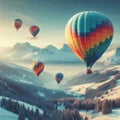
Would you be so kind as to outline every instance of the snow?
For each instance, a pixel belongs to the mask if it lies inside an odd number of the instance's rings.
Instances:
[[[78,93],[78,95],[83,94],[85,94],[86,90],[86,88],[87,88],[93,84],[81,84],[83,85],[78,85],[72,86],[66,90],[67,95],[68,94],[72,94],[73,96],[73,93],[75,97]]]
[[[57,109],[58,111],[62,111],[66,108],[65,107],[64,103],[58,102]]]
[[[120,86],[119,86],[117,87],[116,87],[112,89],[108,90],[108,94],[104,94],[101,96],[101,100],[108,99],[112,99],[110,100],[120,98]]]
[[[102,101],[103,100],[107,98],[108,99],[115,99],[120,98],[120,79],[116,80],[116,87],[113,88],[107,91],[109,92],[107,94],[103,94],[101,97]]]
[[[85,94],[87,89],[96,89],[100,86],[110,81],[113,77],[112,75],[109,79],[103,82],[99,83],[96,84],[95,82],[91,83],[89,83],[78,85],[73,86],[69,87],[66,91],[67,94],[71,94],[75,96],[78,96],[76,95],[80,96],[80,94],[84,95]]]
[[[118,108],[119,109],[114,109],[113,108],[112,113],[106,115],[102,115],[102,113],[99,113],[95,115],[95,118],[90,119],[93,120],[120,120],[120,109]]]
[[[87,116],[89,119],[90,120],[114,120],[112,119],[116,120],[120,120],[120,108],[116,108],[118,109],[112,109],[112,113],[104,115],[100,112],[98,113],[93,113],[93,111],[91,110],[88,111],[82,110],[79,111],[80,115],[84,116],[83,117]]]
[[[81,110],[79,111],[80,115],[84,116],[82,117],[85,118],[87,116],[90,120],[92,118],[93,110],[85,111],[86,110]]]
[[[31,110],[36,111],[37,108],[41,114],[41,116],[44,112],[44,111],[36,106],[34,106],[24,102],[19,101],[17,102],[21,103],[22,106],[24,104],[26,108],[29,108]]]
[[[83,99],[86,92],[86,90],[91,89],[97,89],[98,87],[103,85],[109,82],[113,79],[115,79],[115,75],[109,75],[109,74],[105,77],[109,77],[103,82],[101,82],[96,84],[96,82],[87,83],[78,85],[70,86],[69,88],[65,89],[65,92],[68,94],[74,95],[76,99],[77,98]],[[111,91],[111,90],[108,92],[112,94],[103,95],[102,97],[109,98],[109,99],[116,98],[120,97],[120,92],[119,88],[115,88],[117,89],[111,89],[115,91]],[[120,65],[115,65],[117,66],[107,67],[97,72],[100,72],[102,74],[106,74],[107,71],[114,71],[112,72],[116,71],[120,71]],[[116,87],[120,85],[120,80],[117,80]],[[86,78],[83,78],[83,82],[84,80]],[[74,79],[73,77],[72,81]],[[77,78],[76,76],[75,78]],[[96,78],[97,80],[97,77]]]
[[[1,77],[3,76],[7,78],[11,79],[18,82],[29,84],[33,84],[35,85],[44,87],[49,88],[54,88],[52,89],[56,88],[56,82],[53,77],[53,75],[44,71],[41,73],[39,77],[34,74],[31,68],[28,68],[21,66],[15,64],[2,61],[0,61],[0,67],[4,69],[0,69]]]
[[[116,86],[120,86],[120,80],[119,78],[116,82]]]
[[[104,69],[102,69],[100,73],[105,73],[107,71],[112,70],[116,70],[120,71],[120,65],[113,65],[115,66],[108,67]]]
[[[33,62],[31,61],[37,60],[45,62],[71,62],[76,61],[74,62],[79,62],[79,60],[76,56],[71,50],[67,44],[64,44],[62,48],[61,49],[57,49],[57,48],[51,45],[50,45],[46,47],[41,49],[31,45],[32,44],[26,43],[17,43],[12,49],[9,53],[4,55],[3,58],[6,59],[17,61],[28,61]]]
[[[42,97],[45,97],[45,94],[39,91],[40,92],[37,92],[38,95]]]
[[[3,120],[18,120],[18,115],[15,114],[4,109],[0,107],[0,119]]]
[[[21,79],[18,81],[22,83],[33,84],[33,82],[27,81],[23,80],[25,79]],[[17,80],[16,79],[16,81],[17,81]]]
[[[31,45],[31,44],[27,42],[25,43],[17,43],[12,49],[11,47],[11,52],[8,52],[10,53],[4,55],[3,58],[6,59],[17,61],[29,61],[31,62],[35,60],[38,60],[49,63],[49,62],[56,63],[60,62],[64,63],[69,62],[80,62],[80,61],[67,44],[64,44],[62,48],[58,49],[54,46],[50,45],[44,48],[39,48]],[[102,63],[106,65],[116,64],[120,64],[120,47],[118,46],[115,47],[117,48],[113,48],[110,50],[105,52],[101,58],[96,62],[101,63]]]
[[[81,94],[76,92],[77,91],[67,91],[66,94],[74,96],[75,99],[84,99],[85,97],[85,96]]]
[[[98,60],[99,63],[103,63],[107,66],[112,64],[115,65],[117,64],[118,66],[120,63],[120,47],[117,47],[109,51],[104,53],[102,57]]]

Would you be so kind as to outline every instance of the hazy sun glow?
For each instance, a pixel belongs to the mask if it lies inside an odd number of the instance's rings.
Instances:
[[[26,1],[22,0],[21,1],[17,0],[12,0],[14,1],[8,0],[1,0],[0,3],[0,46],[12,46],[18,42],[22,43],[27,42],[29,42],[33,45],[40,47],[44,47],[51,44],[58,47],[58,48],[65,43],[67,43],[64,32],[67,21],[75,14],[84,10],[91,10],[91,8],[97,11],[103,12],[105,14],[112,20],[115,30],[115,32],[119,32],[119,17],[117,13],[113,7],[120,7],[118,6],[114,6],[111,4],[108,5],[113,9],[109,9],[112,10],[108,12],[107,7],[102,7],[105,6],[104,2],[100,1],[99,6],[95,7],[92,2],[86,3],[88,2],[77,1],[77,2],[65,0],[64,1],[62,0],[58,2],[54,1],[54,5],[51,1],[47,1],[39,0],[36,3],[31,0]],[[29,27],[32,25],[37,25],[40,27],[40,31],[36,39],[33,39],[33,36],[32,36],[29,31]],[[13,23],[16,18],[19,18],[23,20],[23,25],[17,32],[13,25]],[[116,43],[118,44],[119,43],[120,35],[116,34],[114,34],[114,36],[112,44]],[[94,5],[97,2],[95,1],[94,1]],[[98,5],[98,1],[97,3],[96,5]]]

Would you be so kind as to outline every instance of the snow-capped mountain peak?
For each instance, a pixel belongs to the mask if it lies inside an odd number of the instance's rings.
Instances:
[[[71,50],[69,46],[67,44],[63,44],[63,45],[60,50],[66,52],[71,52]]]
[[[120,65],[120,47],[116,47],[118,48],[115,48],[107,52],[103,55],[99,61],[100,63],[104,63],[106,65],[114,65],[112,64],[116,65]]]
[[[79,60],[73,52],[72,52],[67,44],[66,45],[65,43],[61,49],[57,49],[56,47],[52,45],[48,45],[47,47],[43,48],[39,48],[35,46],[33,46],[29,43],[28,42],[24,43],[19,43],[15,44],[11,51],[7,54],[3,56],[5,58],[3,59],[8,59],[16,61],[22,62],[31,61],[38,60],[49,63],[60,63],[60,62],[64,63],[69,62],[67,63],[72,62],[78,62]]]
[[[33,46],[28,42],[24,42],[26,43],[16,43],[13,48],[14,50],[23,49],[31,49]]]

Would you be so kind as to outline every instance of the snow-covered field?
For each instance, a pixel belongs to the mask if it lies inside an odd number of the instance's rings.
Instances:
[[[72,93],[81,94],[85,94],[87,88],[88,89],[96,89],[100,86],[111,81],[113,79],[114,79],[115,76],[114,75],[112,76],[109,77],[109,75],[107,80],[106,78],[106,81],[98,83],[97,84],[94,82],[82,84],[69,87],[66,91],[66,93],[71,94],[69,93],[74,94]],[[103,69],[104,70],[99,72],[104,74],[106,71],[110,70],[114,70],[112,71],[117,70],[119,71],[120,69],[120,65],[116,66],[110,67],[109,68]],[[117,82],[116,86],[119,86],[120,84],[120,80],[117,80]]]
[[[4,109],[0,107],[0,119],[3,120],[18,120],[18,115],[15,114]]]
[[[88,111],[84,111],[84,110],[79,111],[80,115],[85,116],[83,117],[87,116],[89,119],[90,120],[120,120],[120,108],[116,108],[118,109],[114,109],[113,108],[112,113],[104,115],[100,112],[101,113],[94,113],[94,115],[92,110]]]
[[[120,98],[120,79],[118,79],[116,83],[116,87],[112,89],[108,90],[108,94],[104,94],[102,95],[102,99],[107,99],[105,98],[110,99],[115,99]]]
[[[113,109],[111,114],[103,115],[101,113],[94,115],[96,116],[91,119],[89,120],[120,120],[120,109]]]

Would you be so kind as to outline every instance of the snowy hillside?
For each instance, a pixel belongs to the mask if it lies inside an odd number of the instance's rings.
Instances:
[[[0,118],[3,118],[0,120],[18,120],[18,115],[15,114],[4,109],[0,107]]]
[[[120,65],[120,47],[116,47],[118,48],[115,48],[107,52],[102,56],[104,57],[100,57],[102,58],[97,62],[104,63],[106,65]]]
[[[0,62],[0,95],[8,96],[14,98],[21,100],[26,100],[30,102],[35,100],[36,102],[38,99],[47,98],[55,98],[68,97],[72,97],[72,95],[68,95],[63,91],[59,89],[61,89],[57,84],[55,80],[53,79],[52,75],[43,71],[39,77],[36,77],[33,72],[29,69],[24,67],[9,63],[5,62]],[[27,99],[30,98],[32,99]]]
[[[11,79],[15,81],[22,82],[20,83],[35,84],[41,86],[45,86],[43,85],[47,79],[49,81],[53,80],[53,76],[51,74],[44,72],[42,73],[40,77],[36,77],[33,72],[32,68],[30,69],[14,64],[6,62],[1,61],[0,64],[0,69],[1,67],[0,72],[1,77],[4,76],[7,78]]]
[[[117,79],[116,82],[115,87],[111,89],[107,90],[107,92],[106,92],[101,96],[101,100],[108,99],[115,99],[120,98],[120,79]]]
[[[50,73],[46,72],[45,70],[38,76],[35,75],[32,69],[32,65],[31,68],[27,68],[19,65],[8,62],[2,61],[0,61],[0,77],[1,77],[14,80],[14,81],[19,82],[24,84],[35,85],[42,87],[44,87],[48,89],[60,89],[60,88],[55,80],[54,76]]]
[[[97,114],[95,118],[91,119],[92,120],[120,120],[120,109],[113,109],[111,114],[103,115],[101,113]]]
[[[74,54],[71,50],[68,45],[64,44],[62,48],[61,49],[57,49],[57,48],[51,45],[50,45],[46,47],[41,49],[31,45],[31,44],[27,42],[25,43],[19,43],[15,44],[13,48],[12,48],[10,53],[4,55],[3,58],[6,59],[17,61],[25,62],[29,62],[29,63],[34,61],[35,60],[39,60],[45,62],[54,63],[52,62],[57,63],[74,62],[80,62],[80,61]]]
[[[92,95],[95,97],[97,92],[99,91],[103,91],[99,95],[105,92],[107,89],[110,94],[111,92],[111,95],[107,94],[106,96],[113,97],[111,98],[116,97],[114,98],[119,97],[120,97],[120,81],[119,83],[120,79],[120,65],[117,65],[113,67],[107,67],[103,69],[92,72],[94,73],[90,75],[85,74],[77,75],[70,79],[65,81],[62,82],[64,83],[62,83],[65,88],[66,85],[66,89],[65,90],[67,94],[73,94],[74,96],[83,97],[87,96],[86,93],[86,91],[88,91],[92,89],[92,90],[94,94],[90,93],[87,93]],[[112,89],[112,93],[110,88],[112,87],[112,84],[113,86],[114,88]],[[113,81],[115,81],[115,88],[114,85],[112,82]]]
[[[116,108],[118,109],[114,109],[113,108],[112,113],[106,115],[102,115],[102,113],[101,112],[93,114],[93,111],[92,110],[88,111],[83,111],[85,110],[79,111],[82,116],[86,116],[86,114],[89,119],[90,120],[120,120],[120,108]]]

